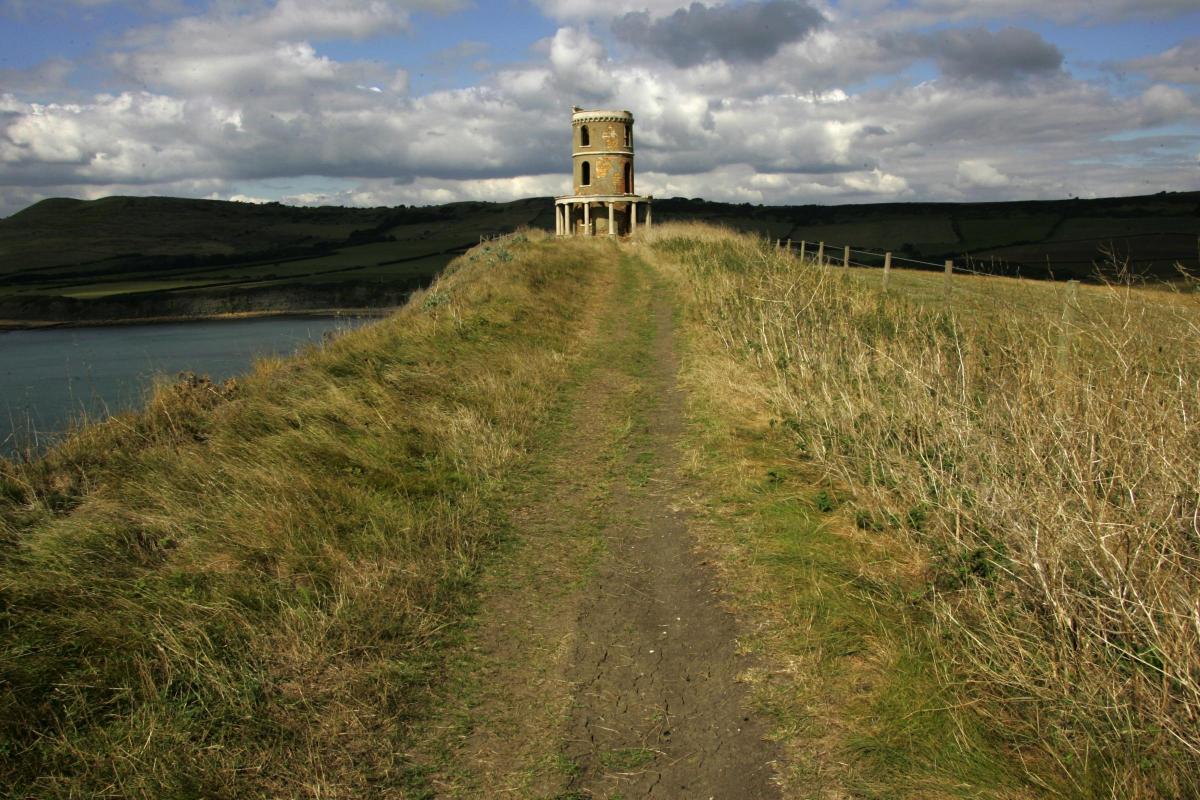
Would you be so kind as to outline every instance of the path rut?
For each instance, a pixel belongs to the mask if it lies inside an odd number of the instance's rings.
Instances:
[[[677,443],[683,432],[683,399],[675,381],[677,366],[670,307],[658,292],[650,309],[654,316],[654,336],[646,384],[648,400],[639,447],[626,453],[624,479],[615,480],[611,503],[623,512],[620,522],[605,530],[609,553],[575,622],[579,633],[568,676],[576,688],[566,751],[580,769],[571,786],[598,797],[707,798],[770,798],[779,796],[771,780],[774,749],[765,741],[766,727],[747,710],[747,693],[737,676],[747,665],[736,653],[737,621],[722,608],[713,579],[689,532],[687,514],[680,508],[687,486],[681,476]],[[631,486],[629,480],[648,459],[649,472],[644,487]]]
[[[565,433],[545,460],[545,468],[521,500],[513,521],[528,545],[484,600],[475,647],[487,685],[469,713],[475,721],[455,761],[460,777],[445,784],[450,796],[494,797],[766,799],[780,796],[772,775],[778,748],[766,739],[768,726],[749,711],[748,690],[737,677],[752,665],[737,651],[738,623],[722,606],[714,576],[688,527],[689,486],[680,469],[679,439],[684,433],[683,397],[678,387],[672,309],[665,292],[655,291],[648,266],[626,255],[624,281],[635,285],[610,297],[609,322],[598,335],[614,337],[612,353],[637,363],[617,365],[603,356],[576,393]],[[589,576],[570,589],[548,578],[581,567],[589,536],[596,542]]]

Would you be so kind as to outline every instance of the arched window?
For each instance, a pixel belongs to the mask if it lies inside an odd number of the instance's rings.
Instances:
[[[587,160],[582,163],[582,174],[581,185],[585,186],[590,185],[590,164]]]
[[[588,126],[582,125],[580,131],[580,143],[582,147],[590,146],[590,136]]]
[[[633,192],[632,175],[632,164],[626,163],[624,167],[624,189],[625,193],[632,194]]]
[[[632,148],[632,125],[625,125],[625,146],[628,148]]]

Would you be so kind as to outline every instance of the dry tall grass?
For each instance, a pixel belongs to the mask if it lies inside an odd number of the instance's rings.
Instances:
[[[460,620],[479,559],[502,527],[490,500],[546,415],[568,372],[595,289],[586,246],[566,251],[535,241],[478,247],[395,316],[292,359],[263,363],[247,378],[219,387],[199,379],[158,389],[145,411],[85,429],[39,462],[0,467],[0,795],[27,797],[424,797],[420,766],[406,752],[406,731],[419,719],[444,641]]]
[[[794,439],[797,459],[820,465],[856,494],[858,525],[882,536],[903,535],[922,545],[929,557],[928,602],[937,625],[930,636],[963,703],[976,709],[1028,764],[1029,778],[1056,792],[1093,797],[1179,797],[1200,795],[1200,333],[1195,300],[1122,287],[1085,287],[1068,311],[1062,287],[977,278],[943,307],[937,275],[922,301],[900,291],[883,296],[876,286],[839,269],[803,264],[759,240],[701,226],[658,226],[645,240],[673,268],[691,313],[712,329],[729,352],[758,371],[780,423]]]

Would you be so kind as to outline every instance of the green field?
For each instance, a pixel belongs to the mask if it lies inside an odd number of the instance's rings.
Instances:
[[[843,246],[891,251],[898,256],[939,263],[947,259],[995,274],[1091,280],[1114,271],[1114,264],[1127,266],[1132,273],[1155,279],[1173,280],[1179,277],[1176,263],[1193,272],[1200,270],[1200,192],[1106,199],[985,203],[905,203],[841,206],[762,206],[724,204],[678,198],[655,202],[655,220],[693,220],[718,224],[772,238],[814,243],[824,241],[839,252]]]
[[[534,198],[508,203],[465,202],[432,207],[358,208],[304,208],[171,198],[112,197],[94,201],[48,199],[0,222],[0,320],[83,320],[207,314],[219,309],[260,310],[343,307],[350,302],[383,306],[396,304],[412,289],[427,284],[452,258],[484,237],[525,227],[553,229],[552,199]],[[1179,280],[1179,267],[1200,272],[1200,193],[1165,193],[1141,198],[966,204],[910,203],[842,206],[751,206],[681,198],[659,199],[655,204],[655,221],[703,221],[798,244],[825,242],[831,257],[840,258],[843,246],[895,253],[898,265],[924,268],[951,258],[960,266],[995,274],[1092,280],[1122,270],[1157,280]]]
[[[155,316],[155,306],[167,308],[166,315],[188,314],[188,298],[207,312],[236,296],[249,295],[271,302],[319,307],[344,304],[346,294],[361,295],[368,304],[392,305],[414,288],[427,284],[453,257],[479,242],[481,236],[508,232],[522,226],[553,224],[549,203],[540,199],[507,203],[460,203],[430,208],[302,208],[166,198],[107,198],[99,201],[47,200],[0,222],[0,319],[82,319]],[[288,289],[287,299],[270,298],[272,290]],[[85,301],[63,304],[50,299]]]

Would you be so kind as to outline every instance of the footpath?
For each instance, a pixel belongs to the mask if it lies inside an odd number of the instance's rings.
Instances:
[[[598,315],[594,344],[533,465],[515,480],[508,513],[512,528],[506,546],[484,573],[482,597],[474,622],[454,662],[452,679],[438,718],[427,723],[423,759],[429,766],[429,789],[438,797],[588,798],[776,798],[776,746],[767,740],[768,723],[750,709],[748,691],[738,677],[754,666],[738,650],[739,628],[720,597],[709,562],[689,529],[688,500],[694,492],[680,467],[679,441],[684,431],[672,307],[653,270],[630,250],[616,248],[596,269],[610,271],[611,288]]]

